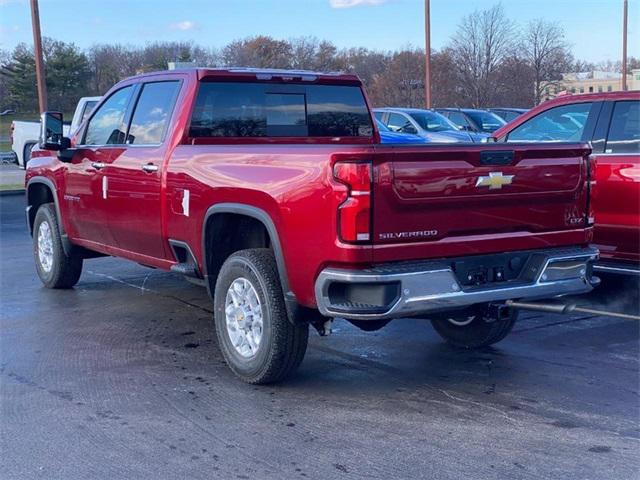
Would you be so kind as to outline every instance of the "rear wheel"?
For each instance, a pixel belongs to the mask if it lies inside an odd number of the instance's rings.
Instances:
[[[37,273],[46,288],[64,289],[73,287],[79,279],[82,271],[83,259],[78,255],[67,255],[64,251],[54,204],[48,203],[40,206],[36,214],[33,232],[33,246]]]
[[[283,379],[292,373],[300,364],[306,351],[308,336],[308,325],[295,325],[288,320],[283,294],[273,253],[268,249],[247,249],[232,254],[224,263],[219,273],[214,292],[214,316],[216,332],[220,349],[228,365],[237,376],[247,383],[258,384],[272,383]]]
[[[505,338],[511,331],[517,319],[517,311],[510,309],[507,317],[495,319],[488,317],[486,306],[445,315],[432,320],[432,324],[437,333],[450,344],[460,347],[471,349],[485,347],[497,343]]]

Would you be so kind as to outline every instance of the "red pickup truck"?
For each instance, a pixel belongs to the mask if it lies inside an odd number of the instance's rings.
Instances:
[[[362,86],[357,76],[296,71],[237,69],[201,69],[145,74],[122,81],[111,89],[71,139],[62,137],[62,115],[52,112],[43,114],[41,147],[33,153],[26,176],[28,225],[33,236],[37,272],[47,288],[71,288],[79,279],[84,259],[100,255],[120,256],[151,267],[174,271],[205,284],[214,303],[214,323],[221,352],[232,370],[247,383],[266,383],[282,379],[298,367],[306,350],[309,324],[327,334],[332,318],[345,318],[364,330],[376,330],[396,317],[428,317],[439,334],[453,344],[466,347],[488,346],[507,336],[517,317],[504,301],[589,292],[599,280],[590,273],[598,251],[588,245],[593,235],[589,211],[590,149],[586,144],[536,145],[527,144],[382,145]]]

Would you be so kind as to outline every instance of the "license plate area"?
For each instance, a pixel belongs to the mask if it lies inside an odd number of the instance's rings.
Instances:
[[[461,285],[469,287],[480,286],[484,286],[512,281],[519,280],[522,272],[530,257],[529,253],[516,252],[518,253],[506,253],[494,255],[488,255],[469,257],[452,262],[451,267]]]

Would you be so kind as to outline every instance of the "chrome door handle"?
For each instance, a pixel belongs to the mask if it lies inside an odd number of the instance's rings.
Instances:
[[[142,166],[142,170],[143,170],[148,173],[152,173],[158,171],[158,166],[151,164],[146,164]]]
[[[106,165],[102,162],[92,162],[92,164],[91,164],[94,169],[99,170],[105,167]]]

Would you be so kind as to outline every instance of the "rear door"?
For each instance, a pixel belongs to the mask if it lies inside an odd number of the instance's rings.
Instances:
[[[486,145],[480,149],[476,146],[424,146],[391,148],[376,161],[373,200],[373,219],[374,243],[379,244],[426,242],[454,242],[486,235],[529,235],[583,228],[585,224],[587,156],[591,150],[584,144],[534,145],[498,145]]]
[[[640,262],[640,100],[621,100],[614,102],[607,102],[604,107],[594,137],[594,154],[597,163],[594,202],[596,222],[594,241],[599,248],[604,259]]]
[[[165,139],[172,114],[182,82],[177,78],[172,80],[145,83],[141,85],[131,117],[124,146],[114,152],[107,170],[109,189],[109,209],[108,218],[110,227],[118,247],[135,254],[156,258],[165,258],[164,238],[162,234],[161,187],[164,160],[168,142]]]

